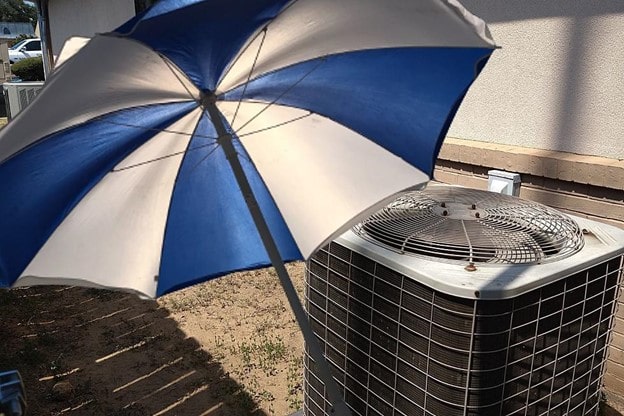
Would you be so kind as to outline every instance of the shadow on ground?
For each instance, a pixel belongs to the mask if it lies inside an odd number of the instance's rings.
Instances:
[[[603,404],[603,406],[601,406],[601,408],[599,416],[622,416],[622,414],[618,411],[607,404]]]
[[[185,336],[167,310],[154,301],[141,300],[132,295],[93,289],[58,287],[38,287],[0,291],[0,314],[2,321],[0,328],[0,371],[18,369],[22,375],[28,395],[28,415],[115,415],[119,416],[162,415],[199,415],[210,416],[233,415],[265,415],[246,391],[224,371],[222,366],[193,339]]]

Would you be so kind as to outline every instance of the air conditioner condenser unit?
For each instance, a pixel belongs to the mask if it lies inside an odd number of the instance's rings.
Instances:
[[[3,91],[7,113],[9,120],[14,118],[34,100],[41,90],[43,88],[44,82],[11,82],[3,84]]]
[[[504,195],[458,187],[434,185],[423,191],[407,193],[315,254],[307,263],[305,301],[310,320],[353,415],[407,416],[594,415],[598,412],[601,385],[619,292],[624,248],[624,230],[593,221],[567,216],[539,204]],[[327,414],[328,402],[313,361],[306,353],[304,375],[304,415],[318,416]]]

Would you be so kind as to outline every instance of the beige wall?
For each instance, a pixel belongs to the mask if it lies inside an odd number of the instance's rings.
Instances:
[[[0,84],[8,80],[11,74],[10,69],[8,50],[8,42],[0,40]],[[2,99],[1,95],[0,99]]]
[[[92,37],[94,34],[111,31],[135,15],[134,0],[50,0],[49,7],[49,22],[51,33],[53,55],[57,55],[66,39],[72,36],[81,36]]]
[[[449,136],[466,139],[620,159],[624,158],[624,40],[624,0],[461,0],[465,7],[488,22],[495,40],[503,48],[495,51],[484,71],[469,93],[450,130]]]

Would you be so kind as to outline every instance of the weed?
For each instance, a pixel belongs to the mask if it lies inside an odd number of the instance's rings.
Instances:
[[[242,391],[238,391],[237,394],[225,396],[224,402],[235,408],[241,412],[236,414],[241,414],[254,415],[261,412],[257,412],[257,404],[251,396]]]
[[[63,354],[61,353],[56,359],[50,362],[49,367],[56,378],[58,374],[59,374],[63,372],[64,365],[62,360],[63,358]]]
[[[261,400],[268,401],[274,401],[275,399],[272,393],[268,392],[270,391],[262,390],[258,395]]]
[[[237,342],[229,347],[230,354],[239,356],[245,368],[253,368],[258,367],[265,371],[269,376],[274,371],[277,364],[286,357],[287,349],[283,341],[279,338],[275,337],[271,337],[265,334],[253,335],[249,341]]]
[[[279,338],[272,339],[265,335],[263,335],[259,340],[258,349],[259,355],[258,359],[261,368],[267,372],[271,372],[279,361],[283,359],[286,355],[286,347],[283,341]]]
[[[251,356],[255,349],[255,345],[251,344],[251,345],[246,343],[244,340],[242,343],[238,343],[237,345],[238,349],[238,353],[241,357],[243,362],[244,367],[250,367],[251,365]]]
[[[302,407],[303,403],[302,397],[303,393],[302,385],[303,373],[303,358],[299,356],[292,358],[289,362],[287,374],[287,397],[286,399],[289,405],[289,409],[298,410]]]
[[[216,337],[215,335],[215,344],[216,348],[221,349],[224,347],[224,341],[222,337],[217,335]]]
[[[165,304],[167,308],[173,312],[177,312],[186,311],[192,309],[193,305],[190,299],[186,297],[176,297],[172,296],[172,297],[166,299]]]

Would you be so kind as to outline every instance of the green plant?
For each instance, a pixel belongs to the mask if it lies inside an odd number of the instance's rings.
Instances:
[[[22,34],[21,34],[16,37],[16,38],[9,41],[8,43],[8,47],[11,47],[20,42],[23,40],[28,39],[34,38],[36,37],[32,35]]]
[[[3,0],[0,4],[0,21],[9,22],[30,22],[34,28],[37,21],[37,9],[34,4],[34,2],[25,2],[21,0]]]
[[[260,367],[267,371],[271,371],[286,355],[286,347],[283,341],[276,337],[272,339],[265,335],[260,337],[258,346],[259,352]]]
[[[291,410],[299,410],[303,404],[303,388],[302,384],[303,378],[303,358],[297,355],[291,358],[289,362],[287,376],[287,401]]]
[[[55,379],[58,379],[60,374],[62,374],[66,369],[63,358],[63,354],[61,352],[56,359],[51,361],[49,364],[49,368],[52,373],[53,374]]]
[[[44,81],[44,74],[42,58],[40,57],[35,57],[33,58],[27,58],[13,64],[11,69],[12,73],[24,81]]]

